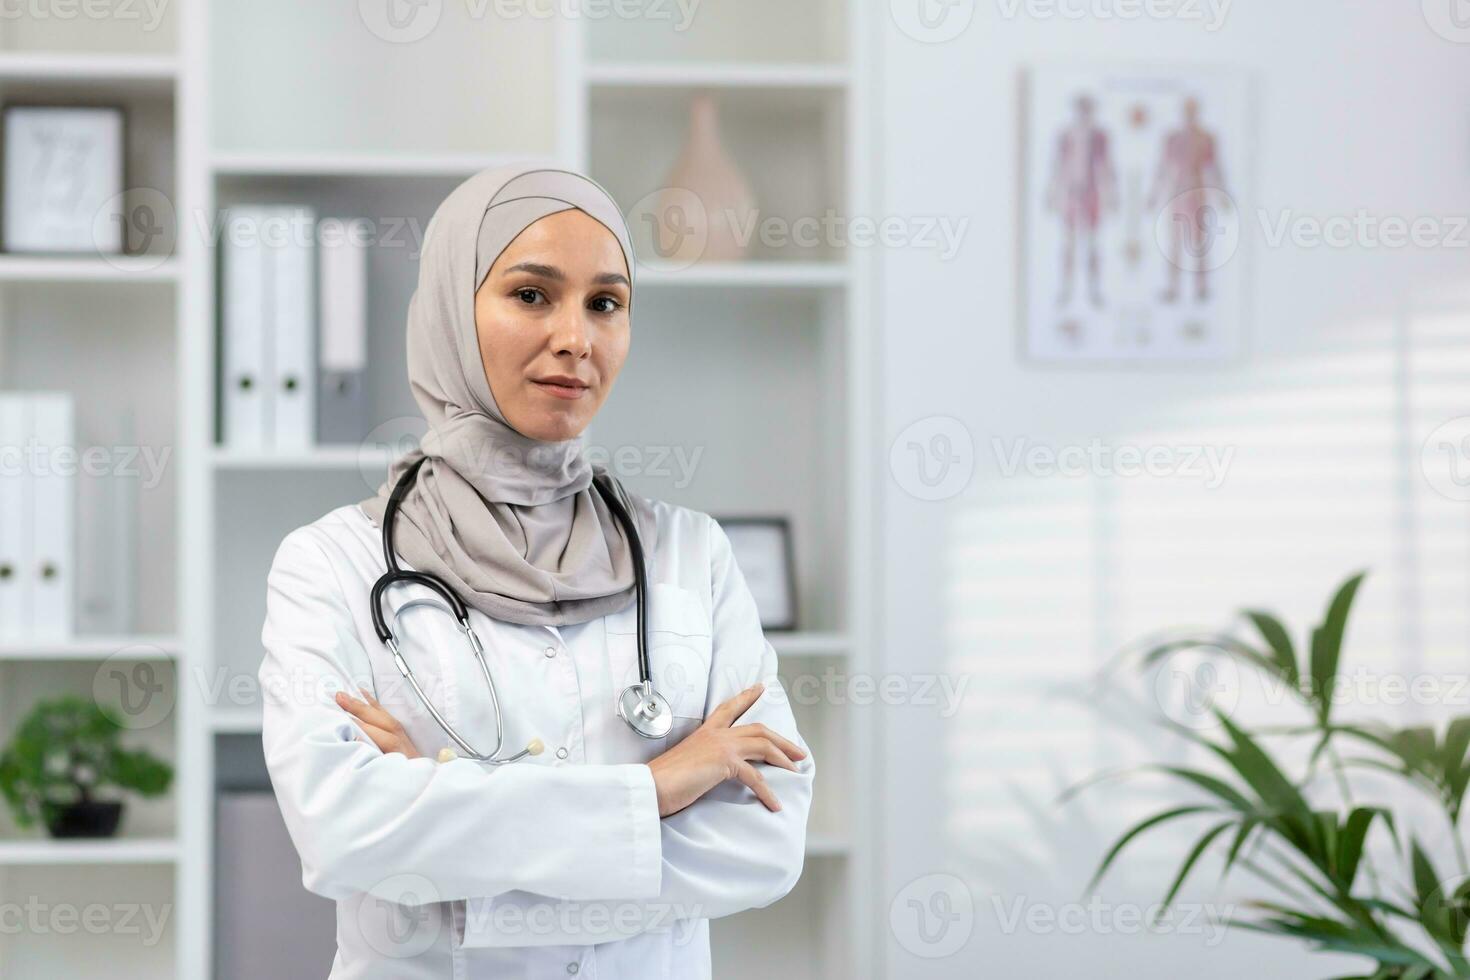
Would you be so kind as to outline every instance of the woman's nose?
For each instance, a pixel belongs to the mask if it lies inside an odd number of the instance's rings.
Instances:
[[[580,358],[590,355],[592,334],[586,319],[579,310],[572,310],[558,316],[555,320],[551,337],[552,350],[558,355],[567,354]]]

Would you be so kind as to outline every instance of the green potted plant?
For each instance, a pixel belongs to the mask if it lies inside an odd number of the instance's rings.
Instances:
[[[95,703],[70,695],[36,703],[0,756],[0,787],[19,827],[27,827],[42,819],[51,835],[58,838],[109,837],[117,831],[124,803],[115,799],[99,799],[97,794],[110,787],[151,798],[166,793],[172,781],[173,768],[144,750],[127,751],[119,743],[123,728]]]
[[[1105,853],[1087,890],[1091,891],[1127,846],[1152,830],[1178,820],[1202,819],[1208,823],[1183,858],[1163,901],[1167,908],[1205,853],[1221,857],[1224,877],[1244,869],[1271,888],[1272,896],[1248,903],[1253,914],[1234,923],[1244,928],[1303,941],[1318,949],[1358,955],[1373,965],[1355,980],[1440,980],[1470,977],[1465,941],[1470,931],[1470,870],[1458,825],[1470,776],[1470,717],[1451,718],[1441,733],[1429,727],[1392,728],[1376,721],[1337,718],[1340,656],[1349,613],[1363,574],[1349,578],[1338,590],[1300,651],[1278,618],[1258,610],[1243,610],[1242,631],[1197,634],[1146,647],[1142,665],[1153,666],[1185,648],[1232,660],[1288,692],[1306,721],[1251,730],[1212,705],[1216,730],[1207,733],[1169,719],[1162,722],[1180,738],[1203,749],[1211,768],[1164,764],[1142,766],[1185,787],[1198,800],[1159,812],[1129,828]],[[1370,769],[1404,785],[1407,792],[1393,794],[1396,804],[1415,794],[1453,840],[1454,873],[1447,876],[1405,818],[1386,806],[1355,805],[1352,775]],[[1301,763],[1287,767],[1266,739],[1302,740]],[[1377,867],[1367,853],[1373,832],[1384,835],[1393,861]],[[1099,782],[1096,776],[1066,795]]]

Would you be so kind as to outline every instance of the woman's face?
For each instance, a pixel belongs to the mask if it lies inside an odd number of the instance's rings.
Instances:
[[[579,436],[602,406],[626,358],[630,341],[629,305],[631,298],[630,274],[617,239],[604,225],[580,210],[570,209],[540,219],[523,230],[497,258],[475,295],[475,318],[480,350],[491,392],[506,421],[521,434],[543,441],[562,441]]]

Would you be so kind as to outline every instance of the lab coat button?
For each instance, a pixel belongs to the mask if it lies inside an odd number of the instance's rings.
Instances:
[[[566,970],[568,974],[573,975],[577,974],[579,971],[579,964],[575,962],[572,962],[567,964]]]
[[[550,658],[555,657],[556,653],[555,647],[549,646],[544,649],[545,657]]]
[[[566,759],[568,756],[568,751],[565,747],[561,747],[557,749],[556,754],[559,759]]]

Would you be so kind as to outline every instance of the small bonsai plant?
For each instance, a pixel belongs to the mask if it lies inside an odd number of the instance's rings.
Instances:
[[[1241,623],[1251,630],[1193,635],[1149,646],[1141,661],[1147,668],[1183,649],[1228,658],[1288,692],[1301,721],[1251,729],[1232,720],[1217,704],[1211,708],[1220,735],[1213,737],[1169,719],[1164,724],[1215,764],[1205,769],[1164,763],[1142,767],[1192,790],[1198,801],[1164,810],[1133,826],[1105,853],[1087,891],[1091,891],[1124,849],[1148,832],[1176,820],[1205,819],[1210,823],[1184,856],[1163,901],[1168,906],[1205,853],[1218,853],[1225,876],[1239,869],[1250,873],[1275,894],[1250,903],[1256,914],[1233,924],[1306,943],[1317,949],[1357,955],[1373,965],[1354,980],[1441,980],[1470,977],[1470,870],[1459,824],[1470,779],[1470,717],[1450,718],[1442,732],[1430,727],[1393,728],[1375,720],[1339,719],[1340,653],[1351,607],[1363,574],[1343,582],[1300,650],[1281,621],[1261,610],[1244,610]],[[1415,795],[1453,843],[1454,871],[1445,874],[1407,818]],[[1352,774],[1371,770],[1397,782],[1403,788],[1392,796],[1405,810],[1355,803]],[[1267,744],[1269,738],[1301,743],[1300,766],[1286,766]],[[1367,847],[1375,830],[1383,837],[1392,861],[1376,868]]]
[[[94,702],[71,695],[36,703],[0,756],[0,788],[19,827],[30,827],[40,818],[54,837],[109,837],[116,831],[122,812],[122,801],[97,799],[97,793],[111,787],[151,798],[166,793],[173,779],[173,768],[144,750],[128,751],[119,744],[123,728]]]

